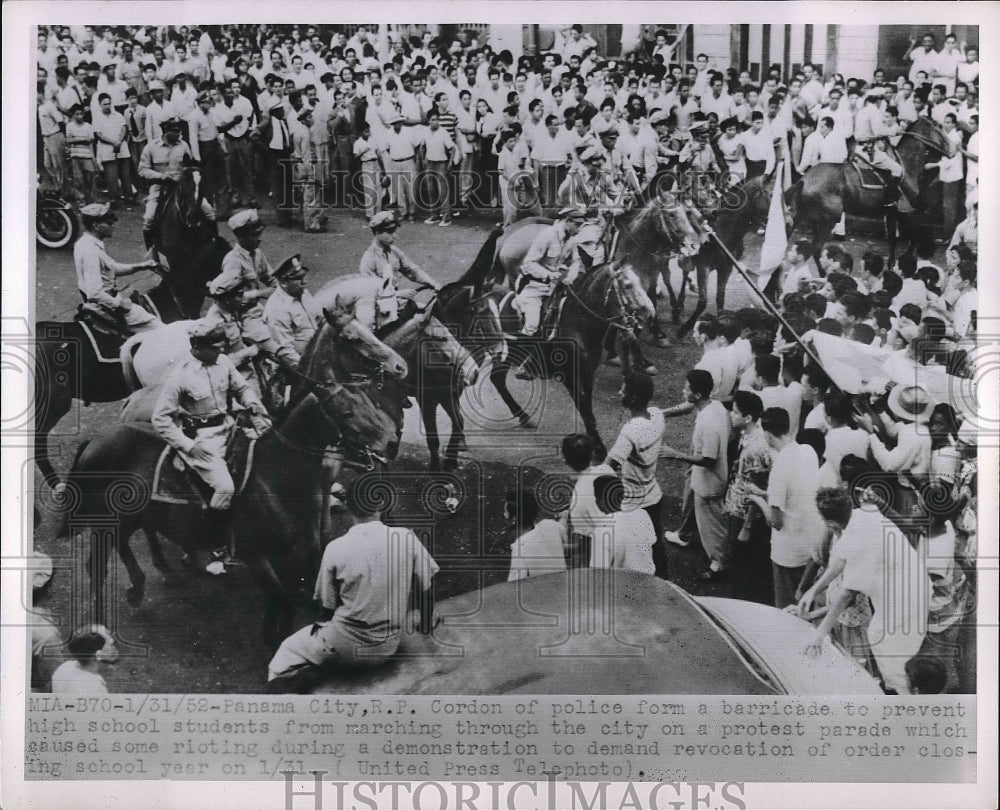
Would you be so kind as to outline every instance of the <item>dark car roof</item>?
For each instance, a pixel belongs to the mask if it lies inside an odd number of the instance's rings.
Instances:
[[[431,640],[418,634],[405,637],[396,655],[380,668],[358,673],[332,673],[316,691],[341,693],[414,694],[770,694],[774,691],[756,677],[693,600],[672,583],[632,571],[585,568],[496,585],[442,601],[434,612],[443,619]],[[580,629],[572,635],[567,632],[567,617],[572,617]]]

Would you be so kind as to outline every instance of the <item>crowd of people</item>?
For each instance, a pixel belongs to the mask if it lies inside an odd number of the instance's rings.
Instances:
[[[378,326],[397,317],[397,273],[435,290],[439,285],[394,246],[396,227],[423,209],[428,225],[445,226],[468,205],[502,206],[506,225],[523,205],[559,209],[554,257],[585,215],[577,194],[598,209],[617,206],[621,190],[637,192],[660,170],[687,166],[741,179],[768,173],[782,160],[801,173],[817,162],[844,163],[852,149],[884,169],[893,161],[886,150],[908,122],[927,115],[946,131],[952,150],[939,161],[945,224],[954,228],[943,268],[934,264],[935,242],[926,237],[891,270],[876,252],[855,256],[838,242],[827,245],[813,268],[809,243],[792,243],[775,277],[775,309],[701,315],[692,332],[703,355],[687,374],[682,403],[657,409],[652,377],[637,371],[625,376],[621,402],[629,418],[604,459],[587,435],[566,436],[561,449],[575,486],[567,511],[546,519],[532,491],[510,492],[504,514],[519,531],[511,553],[511,580],[576,566],[629,568],[669,578],[667,547],[700,545],[706,554],[705,582],[730,579],[735,595],[792,611],[817,624],[816,647],[830,634],[893,693],[974,689],[963,645],[975,599],[977,432],[955,403],[937,402],[920,380],[925,368],[967,377],[977,330],[977,243],[978,64],[976,51],[948,37],[939,53],[930,34],[909,55],[913,70],[894,81],[878,69],[870,80],[821,77],[809,63],[788,77],[771,68],[756,84],[747,73],[713,70],[703,53],[686,69],[673,60],[677,42],[658,30],[652,49],[620,61],[604,59],[579,25],[566,29],[555,49],[517,60],[477,42],[383,36],[362,25],[348,37],[333,26],[51,28],[38,32],[38,97],[42,163],[51,182],[78,195],[86,231],[73,254],[84,298],[124,315],[130,329],[157,328],[156,318],[118,296],[114,279],[148,266],[117,264],[105,251],[116,204],[147,193],[144,223],[152,227],[162,187],[193,161],[201,167],[206,216],[227,220],[237,242],[208,288],[216,303],[191,334],[192,357],[176,368],[155,409],[153,425],[214,491],[212,509],[224,513],[234,490],[222,453],[233,416],[220,403],[237,399],[261,421],[266,411],[237,368],[259,350],[293,367],[321,318],[304,287],[307,269],[296,254],[274,270],[260,249],[259,194],[271,194],[280,226],[291,226],[300,207],[306,232],[321,232],[328,192],[363,209],[375,240],[361,260],[360,274],[381,280],[367,325]],[[393,655],[406,614],[392,595],[416,576],[427,592],[437,566],[414,536],[389,532],[378,509],[353,496],[348,503],[361,528],[328,545],[315,596],[334,616],[289,637],[270,664],[275,688],[299,688],[359,644],[375,662]],[[808,348],[811,336],[830,336],[875,350],[883,371],[862,395],[844,393]],[[661,459],[688,465],[680,525],[668,530],[656,470]],[[689,452],[663,444],[666,418],[695,415]],[[390,553],[406,560],[395,576],[370,577]],[[425,598],[420,628],[433,627],[433,604]],[[390,550],[369,541],[380,532],[396,538]],[[84,652],[94,659],[95,633],[88,629]],[[98,175],[108,203],[96,203]]]
[[[926,116],[947,131],[951,152],[935,162],[945,227],[954,228],[978,179],[978,50],[949,33],[939,51],[931,33],[912,43],[909,73],[890,77],[879,67],[870,78],[823,74],[809,61],[787,74],[776,64],[757,77],[730,67],[718,70],[703,52],[689,65],[678,59],[682,37],[658,29],[649,45],[617,60],[601,57],[596,42],[577,24],[558,34],[553,48],[521,58],[469,37],[448,41],[429,31],[410,36],[361,25],[348,36],[337,26],[231,26],[43,27],[37,36],[39,161],[48,182],[92,203],[101,189],[109,202],[132,201],[156,184],[156,174],[176,176],[182,154],[152,170],[143,155],[163,157],[164,122],[178,130],[189,154],[202,168],[206,197],[223,220],[233,207],[257,206],[258,193],[271,195],[280,225],[289,225],[300,210],[306,232],[323,232],[328,205],[352,205],[369,218],[389,203],[407,220],[426,213],[427,224],[443,226],[469,206],[502,207],[505,224],[513,221],[517,207],[551,209],[573,201],[612,206],[622,191],[638,191],[658,170],[685,169],[716,173],[732,182],[771,172],[778,161],[788,161],[797,176],[818,163],[843,163],[851,154],[893,173],[892,144],[910,122]]]

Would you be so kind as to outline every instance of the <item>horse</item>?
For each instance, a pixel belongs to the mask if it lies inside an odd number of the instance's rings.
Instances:
[[[459,343],[449,329],[435,315],[437,304],[436,300],[419,309],[412,303],[403,307],[400,317],[377,329],[375,334],[406,361],[409,371],[405,378],[387,381],[376,394],[376,401],[396,423],[401,437],[404,409],[410,396],[414,397],[420,407],[433,469],[437,469],[440,462],[436,417],[437,405],[442,405],[452,422],[453,430],[446,452],[446,461],[450,469],[457,464],[457,451],[464,448],[463,422],[457,401],[464,387],[475,384],[478,377],[478,365],[472,354]],[[354,274],[328,281],[313,297],[320,306],[335,298],[353,299],[358,304],[370,305],[371,279]],[[345,354],[338,359],[344,369],[355,372],[359,369],[356,360]],[[355,289],[366,290],[364,298],[358,298]]]
[[[367,392],[376,380],[336,383],[331,360],[342,348],[368,356],[374,368],[383,364],[367,352],[375,346],[368,331],[354,321],[349,311],[326,311],[325,320],[305,349],[302,361],[312,374],[298,378],[300,389],[282,419],[260,437],[255,447],[253,465],[246,483],[233,500],[233,530],[239,554],[258,575],[265,595],[263,625],[265,641],[272,650],[291,631],[297,590],[310,589],[321,552],[324,505],[329,501],[326,473],[329,447],[370,469],[385,458],[397,426],[373,402]],[[128,543],[140,527],[151,540],[159,533],[172,539],[188,554],[219,541],[207,532],[205,511],[199,507],[159,502],[150,498],[155,469],[165,443],[150,425],[135,421],[118,425],[81,445],[66,484],[76,507],[65,516],[75,535],[90,539],[88,566],[95,617],[108,615],[104,587],[110,551],[114,548],[129,574],[128,602],[136,606],[143,598],[145,577]],[[116,521],[111,532],[106,528],[109,515]]]
[[[85,403],[118,401],[129,394],[130,388],[124,378],[117,354],[127,335],[101,335],[100,354],[79,320],[67,321],[41,321],[36,323],[34,393],[35,461],[46,483],[58,493],[59,478],[49,459],[49,433],[70,410],[75,398]],[[220,273],[223,258],[232,246],[214,234],[215,226],[200,219],[198,171],[190,168],[184,172],[164,207],[162,217],[163,251],[170,264],[170,272],[159,271],[160,280],[141,302],[165,322],[198,317],[205,295],[205,284]]]
[[[647,294],[655,305],[657,293],[657,279],[661,272],[669,279],[669,260],[677,254],[693,254],[703,239],[686,217],[679,216],[677,206],[669,205],[659,191],[666,191],[665,185],[654,178],[647,188],[647,192],[639,198],[634,206],[615,217],[614,228],[625,236],[618,243],[618,252],[613,258],[622,264],[631,263],[643,280]],[[506,229],[498,244],[496,260],[496,275],[506,274],[512,286],[520,271],[521,263],[536,238],[551,224],[553,220],[539,217],[530,217],[518,221]],[[658,339],[661,333],[657,318],[654,314],[651,327],[652,338]],[[605,237],[612,231],[606,228]]]
[[[754,177],[729,188],[721,197],[717,209],[708,215],[714,234],[737,259],[742,258],[745,236],[752,227],[765,227],[777,174],[773,172],[768,176]],[[676,337],[681,338],[687,334],[707,307],[709,274],[714,270],[716,274],[716,313],[725,310],[725,297],[728,281],[733,269],[731,260],[715,240],[710,237],[690,260],[696,271],[698,299],[694,312],[678,328]],[[674,316],[675,324],[683,310],[687,277],[685,272],[676,300]],[[786,229],[791,226],[791,215],[783,208]]]
[[[556,315],[555,330],[558,340],[550,340],[547,336],[529,337],[518,335],[521,325],[520,317],[513,307],[514,292],[497,285],[490,291],[500,311],[501,323],[512,349],[506,358],[494,358],[489,378],[503,401],[522,427],[533,428],[536,424],[507,389],[506,378],[512,365],[527,357],[541,378],[560,380],[569,393],[584,423],[586,432],[594,440],[596,457],[603,458],[606,450],[598,430],[592,404],[594,376],[602,358],[602,348],[607,332],[612,329],[623,331],[634,340],[633,327],[638,316],[648,319],[654,316],[654,306],[644,290],[639,276],[632,268],[609,263],[590,265],[586,254],[577,249],[586,271],[568,289]]]
[[[817,261],[834,227],[843,213],[883,220],[890,252],[889,265],[894,266],[897,244],[896,226],[901,225],[911,236],[910,252],[914,250],[913,239],[918,232],[917,214],[906,216],[893,207],[888,207],[888,190],[884,185],[874,188],[864,187],[858,171],[849,162],[842,164],[819,164],[809,169],[802,178],[785,193],[786,202],[794,212],[794,229],[813,227],[812,254]],[[908,125],[895,148],[904,172],[900,185],[902,193],[916,208],[925,212],[932,210],[925,181],[928,172],[923,168],[931,153],[936,157],[948,153],[948,138],[931,119],[920,118]]]

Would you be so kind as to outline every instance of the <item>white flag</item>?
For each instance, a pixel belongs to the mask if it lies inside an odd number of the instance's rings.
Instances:
[[[785,165],[783,161],[776,169],[776,174],[761,253],[759,269],[756,281],[759,289],[764,289],[774,271],[780,264],[784,257],[787,247],[787,239],[782,198],[783,188],[782,180],[785,170]]]

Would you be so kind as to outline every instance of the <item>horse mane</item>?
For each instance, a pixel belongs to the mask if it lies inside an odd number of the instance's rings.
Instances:
[[[493,229],[480,249],[472,264],[459,279],[446,285],[441,292],[457,287],[464,286],[480,287],[491,276],[494,266],[497,243],[504,233],[503,228],[498,226]]]

